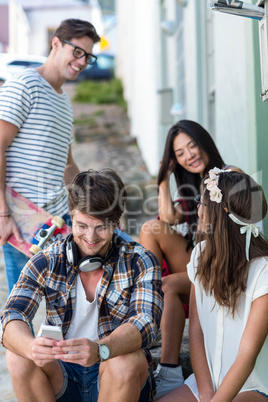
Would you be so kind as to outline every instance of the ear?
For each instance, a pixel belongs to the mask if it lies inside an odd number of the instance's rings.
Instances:
[[[61,42],[57,36],[54,36],[52,39],[51,43],[52,49],[57,49],[61,44]]]

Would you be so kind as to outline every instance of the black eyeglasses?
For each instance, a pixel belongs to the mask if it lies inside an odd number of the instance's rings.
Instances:
[[[194,202],[198,205],[196,206],[201,205],[207,206],[206,205],[206,204],[202,202],[201,201],[201,195],[200,194],[198,195],[194,198]]]
[[[78,59],[79,59],[85,56],[86,63],[90,65],[92,65],[96,62],[97,58],[98,57],[90,53],[85,52],[84,50],[70,42],[71,41],[64,40],[63,43],[65,43],[73,47],[74,48],[73,52],[73,56]]]

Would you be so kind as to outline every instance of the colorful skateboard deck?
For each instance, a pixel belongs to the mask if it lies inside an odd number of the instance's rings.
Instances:
[[[13,246],[24,254],[31,258],[33,254],[30,250],[33,244],[41,244],[41,248],[46,247],[51,243],[59,239],[66,237],[72,231],[70,227],[65,224],[60,229],[52,225],[58,219],[52,215],[18,193],[10,187],[6,186],[6,196],[10,212],[19,229],[25,243],[19,243],[13,234],[11,235],[7,242]]]

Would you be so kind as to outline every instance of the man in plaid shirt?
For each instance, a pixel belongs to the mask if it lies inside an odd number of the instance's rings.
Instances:
[[[148,347],[154,342],[160,322],[163,305],[161,286],[161,269],[154,255],[135,242],[128,243],[120,237],[114,234],[114,229],[118,224],[125,207],[126,191],[121,180],[112,169],[104,169],[98,172],[92,170],[80,173],[75,177],[68,189],[68,203],[73,225],[73,234],[37,254],[26,264],[1,313],[0,330],[0,340],[7,349],[7,362],[15,393],[19,401],[93,401],[114,402],[150,401],[154,392]],[[60,327],[63,334],[63,340],[57,341],[44,336],[34,338],[29,325],[38,309],[42,296],[46,302],[45,324]]]

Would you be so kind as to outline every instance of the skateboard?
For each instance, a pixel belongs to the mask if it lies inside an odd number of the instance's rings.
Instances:
[[[13,234],[9,237],[8,242],[10,244],[30,258],[39,251],[56,241],[65,237],[72,232],[71,227],[67,226],[62,218],[57,216],[53,217],[50,213],[41,208],[8,186],[6,186],[6,196],[9,207],[10,213],[17,225],[25,243],[19,243]]]

